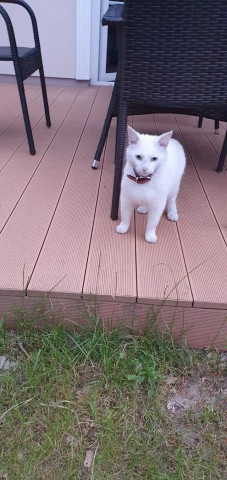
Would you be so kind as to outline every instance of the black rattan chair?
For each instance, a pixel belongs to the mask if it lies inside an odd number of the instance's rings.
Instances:
[[[47,127],[51,126],[48,102],[46,88],[39,38],[36,18],[33,11],[29,5],[22,0],[1,0],[0,3],[17,4],[25,8],[30,16],[32,24],[34,37],[34,46],[29,48],[27,47],[18,47],[16,41],[14,30],[10,17],[6,10],[0,5],[0,12],[5,22],[7,29],[9,42],[9,46],[4,46],[0,47],[0,61],[13,61],[15,72],[19,93],[22,109],[28,142],[31,155],[36,153],[30,121],[23,82],[36,71],[39,70],[44,106]]]
[[[128,114],[161,113],[178,113],[199,116],[201,126],[202,117],[214,119],[217,127],[219,120],[227,122],[227,90],[226,86],[227,70],[227,0],[189,0],[177,0],[173,1],[167,0],[125,0],[124,6],[115,5],[110,8],[103,18],[103,25],[115,24],[118,32],[119,48],[119,61],[117,74],[110,103],[101,136],[92,166],[97,167],[108,132],[112,117],[117,116],[117,125],[115,159],[115,170],[111,216],[112,220],[118,218],[118,210],[127,118]],[[216,171],[222,171],[227,151],[227,134],[226,134]]]

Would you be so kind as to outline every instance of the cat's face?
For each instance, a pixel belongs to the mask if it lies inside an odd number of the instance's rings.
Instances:
[[[170,139],[172,135],[171,131],[160,136],[156,136],[140,134],[128,126],[128,146],[126,152],[126,159],[132,166],[137,175],[146,177],[147,176],[154,173],[163,162],[166,157],[168,144]]]

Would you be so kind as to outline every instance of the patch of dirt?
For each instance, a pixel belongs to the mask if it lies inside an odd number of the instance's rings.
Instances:
[[[225,436],[225,425],[227,425],[227,377],[226,373],[227,365],[227,354],[215,352],[211,354],[209,353],[205,362],[197,365],[187,376],[182,378],[172,377],[168,377],[165,382],[165,386],[163,392],[166,400],[165,407],[172,421],[172,428],[180,439],[186,448],[193,449],[197,448],[201,443],[204,444],[207,442],[208,452],[210,447],[209,438],[214,437],[220,430],[218,426],[219,421],[222,425],[223,437]],[[226,447],[226,443],[223,446],[223,456]],[[209,429],[213,434],[209,437]]]
[[[216,407],[217,407],[224,411],[227,403],[227,377],[225,373],[227,362],[227,354],[207,354],[209,355],[207,364],[198,365],[197,369],[189,376],[176,382],[173,387],[170,381],[169,384],[171,386],[169,395],[167,401],[167,408],[171,415],[178,415],[187,410],[193,410],[193,412],[198,413],[207,407],[211,412]]]

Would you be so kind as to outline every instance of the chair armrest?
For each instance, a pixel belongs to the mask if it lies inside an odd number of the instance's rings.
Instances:
[[[9,40],[11,50],[13,58],[18,58],[18,53],[15,35],[12,23],[10,18],[6,10],[0,5],[0,14],[3,18],[5,22],[7,29]]]
[[[39,39],[38,28],[36,18],[34,13],[30,6],[23,0],[0,0],[0,3],[11,4],[16,4],[21,6],[26,9],[31,19],[33,30],[33,31],[35,46],[40,48],[40,43]],[[7,14],[5,15],[4,16],[2,11],[0,12],[2,15],[7,25],[7,30],[8,28],[8,21],[10,21],[12,27],[12,23],[9,16],[6,11],[3,7],[1,7],[4,11]],[[8,29],[8,33],[9,35],[9,31]]]
[[[106,13],[104,15],[102,19],[102,25],[104,26],[113,24],[117,25],[126,23],[125,22],[124,16],[123,18],[124,5],[118,4],[114,5],[111,5],[108,9]]]

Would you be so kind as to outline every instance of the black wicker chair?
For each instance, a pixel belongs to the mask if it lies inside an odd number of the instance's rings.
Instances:
[[[0,47],[0,61],[13,61],[15,72],[19,93],[22,109],[28,142],[31,155],[36,153],[30,121],[23,82],[36,71],[39,70],[44,106],[47,127],[51,126],[48,102],[46,88],[39,38],[36,18],[32,9],[24,0],[1,0],[0,3],[17,4],[25,8],[30,16],[34,37],[34,46],[29,48],[27,47],[18,47],[16,41],[14,30],[10,17],[6,10],[0,4],[0,12],[5,22],[7,29],[9,41],[9,46],[4,46]]]
[[[190,0],[161,1],[157,0],[125,0],[124,6],[113,5],[103,17],[103,25],[115,24],[118,32],[119,48],[119,61],[117,75],[110,103],[101,136],[92,166],[97,167],[108,132],[112,117],[117,116],[117,125],[115,159],[115,171],[111,215],[111,219],[117,219],[127,117],[130,114],[159,113],[178,113],[198,116],[201,124],[203,117],[214,119],[217,127],[219,121],[227,121],[227,90],[226,86],[227,70],[227,0]],[[226,134],[216,171],[222,171],[227,151],[227,134]]]

